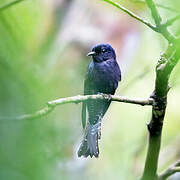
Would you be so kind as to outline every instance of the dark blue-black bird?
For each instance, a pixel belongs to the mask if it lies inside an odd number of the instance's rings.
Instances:
[[[121,79],[121,74],[120,69],[116,60],[116,55],[114,49],[108,44],[99,44],[94,47],[90,53],[88,53],[88,56],[92,56],[92,60],[88,67],[84,83],[84,95],[99,94],[99,93],[104,94],[109,94],[113,95],[118,86],[118,83]],[[88,157],[88,156],[93,157],[93,156],[98,157],[99,155],[98,139],[102,138],[101,137],[101,123],[102,119],[108,108],[111,102],[110,100],[88,100],[87,102],[83,102],[82,109],[82,124],[84,129],[85,127],[85,132],[83,140],[78,151],[78,156],[81,157],[81,156]],[[88,120],[86,123],[86,107],[88,112]]]

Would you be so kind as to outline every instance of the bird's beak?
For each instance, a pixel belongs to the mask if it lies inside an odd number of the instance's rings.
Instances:
[[[92,51],[88,53],[87,56],[92,56],[96,54],[96,52]]]

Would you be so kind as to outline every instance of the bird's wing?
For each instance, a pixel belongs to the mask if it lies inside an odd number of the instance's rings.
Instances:
[[[83,129],[85,129],[86,123],[86,110],[87,102],[83,102],[82,105],[82,115],[81,113],[82,117],[82,123]],[[88,79],[86,78],[84,82],[84,95],[88,95],[89,94],[88,85]]]
[[[92,73],[93,69],[93,63],[92,61],[89,65],[88,69],[86,73],[84,84],[84,95],[87,95],[92,94],[90,88],[92,79],[93,71]],[[83,102],[82,105],[82,115],[81,113],[82,117],[82,125],[84,129],[86,125],[86,112],[87,102]]]

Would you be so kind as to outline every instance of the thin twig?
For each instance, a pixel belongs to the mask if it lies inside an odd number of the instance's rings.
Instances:
[[[150,7],[153,18],[155,22],[156,26],[153,25],[147,21],[133,13],[129,10],[124,7],[118,3],[111,0],[102,0],[118,8],[130,16],[142,23],[149,27],[154,31],[159,33],[164,36],[164,38],[168,40],[169,43],[173,43],[177,40],[176,39],[168,30],[167,27],[163,24],[161,24],[162,19],[161,18],[153,1],[149,0],[146,0],[147,5],[149,6],[147,7]]]
[[[179,14],[174,17],[168,20],[163,24],[162,25],[162,26],[166,26],[167,27],[172,25],[175,21],[180,19],[180,14]]]
[[[153,18],[156,24],[156,28],[163,29],[161,28],[166,28],[171,25],[177,20],[180,19],[180,14],[178,14],[174,17],[168,20],[167,21],[166,23],[162,24],[161,23],[162,19],[156,7],[156,4],[151,0],[146,0],[146,2],[151,11],[152,15]]]
[[[135,19],[151,28],[152,30],[156,31],[156,27],[148,22],[142,18],[133,13],[129,10],[119,4],[119,3],[111,1],[112,0],[102,0],[109,3],[110,4],[111,4],[116,7],[120,9],[127,14]]]
[[[156,27],[159,27],[161,24],[162,19],[156,7],[155,3],[151,0],[146,0],[146,2],[151,11],[151,13],[156,25]]]
[[[166,6],[158,3],[155,3],[156,6],[163,9],[173,12],[175,12],[179,13],[179,11],[178,10],[171,7]],[[133,3],[141,3],[146,5],[146,2],[142,0],[133,0]]]
[[[171,176],[172,175],[178,172],[180,172],[180,160],[178,161],[174,164],[172,165],[161,174],[159,176],[158,180],[164,180]]]
[[[156,7],[156,5],[153,0],[146,0],[146,2],[148,6],[151,11],[152,16],[156,25],[156,31],[160,33],[160,34],[164,36],[164,38],[168,40],[169,43],[174,43],[176,40],[176,38],[168,31],[167,26],[163,26],[165,25],[161,23],[162,21],[162,19]]]
[[[1,6],[0,7],[0,11],[2,11],[14,5],[23,1],[25,0],[14,0],[16,1],[9,2]]]
[[[171,7],[168,7],[164,5],[157,3],[156,2],[156,6],[163,9],[174,12],[179,13],[179,10],[175,9]]]
[[[78,103],[92,99],[93,100],[99,99],[100,100],[109,100],[119,102],[135,104],[142,105],[142,106],[147,105],[153,105],[154,100],[150,99],[145,100],[141,99],[132,99],[125,97],[113,95],[109,95],[103,94],[104,95],[99,94],[97,95],[84,95],[86,96],[80,95],[71,97],[63,98],[58,99],[50,101],[47,104],[47,106],[40,110],[35,112],[36,113],[21,115],[17,117],[11,117],[13,118],[7,117],[0,117],[1,122],[2,121],[15,120],[26,120],[39,118],[48,114],[58,105],[66,104],[71,103]]]

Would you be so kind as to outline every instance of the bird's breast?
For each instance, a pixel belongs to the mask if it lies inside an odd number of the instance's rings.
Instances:
[[[111,81],[115,78],[115,74],[113,64],[109,63],[108,64],[105,60],[105,62],[99,63],[95,65],[94,70],[94,75],[96,76],[95,79],[98,79],[100,81]]]
[[[111,93],[113,91],[114,93],[114,89],[116,89],[118,81],[116,79],[116,73],[115,73],[113,64],[105,62],[101,63],[99,63],[94,65],[93,72],[93,81],[94,87],[100,91],[100,92],[107,93]]]

